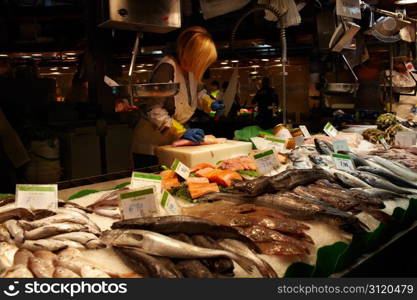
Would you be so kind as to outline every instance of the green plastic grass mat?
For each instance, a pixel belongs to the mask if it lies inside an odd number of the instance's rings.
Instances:
[[[99,192],[100,191],[96,190],[86,189],[88,190],[83,190],[79,191],[71,196],[69,197],[67,201],[75,200],[76,199],[87,196],[87,195]]]
[[[12,197],[15,195],[13,194],[0,194],[0,198]]]
[[[273,135],[273,131],[274,130],[270,129],[265,130],[260,127],[256,125],[257,126],[251,126],[245,127],[240,130],[236,130],[234,133],[234,139],[242,141],[251,142],[251,138],[259,136],[260,133],[269,134]]]
[[[125,182],[123,183],[122,183],[114,187],[114,189],[117,189],[115,190],[120,189],[121,189],[129,185],[131,183],[129,182]]]
[[[411,198],[407,210],[397,207],[392,214],[393,222],[386,224],[380,224],[376,230],[369,232],[353,236],[352,241],[348,244],[341,242],[337,242],[331,245],[318,248],[316,264],[313,266],[300,262],[290,265],[286,271],[284,277],[327,277],[334,273],[342,271],[354,263],[357,258],[364,254],[372,251],[386,242],[396,233],[409,227],[417,218],[417,198]]]

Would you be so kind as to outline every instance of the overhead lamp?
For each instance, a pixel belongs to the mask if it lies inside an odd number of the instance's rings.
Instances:
[[[261,66],[259,65],[251,65],[251,67],[257,68]]]
[[[64,66],[66,67],[62,67],[62,69],[64,69],[67,70],[71,68]]]
[[[8,57],[8,54],[0,54],[0,57]]]
[[[268,62],[270,60],[265,58],[263,59],[261,59],[261,61]]]
[[[52,71],[57,71],[59,69],[57,67],[53,67],[49,69]]]
[[[53,72],[49,74],[53,75],[59,75],[62,73],[58,72]]]
[[[153,64],[146,64],[147,67],[153,67]]]
[[[120,66],[123,68],[124,68],[127,66],[125,65]]]
[[[43,55],[40,53],[34,53],[30,56],[35,57],[40,57]]]
[[[26,59],[32,58],[32,56],[25,55],[23,56],[20,57]]]
[[[238,60],[231,60],[232,63],[238,63],[240,61]]]
[[[281,59],[276,59],[273,61],[277,62],[281,62]]]
[[[231,69],[233,67],[229,66],[226,66],[222,67],[222,69]]]
[[[72,56],[78,55],[74,52],[66,52],[65,55]]]
[[[416,4],[417,2],[417,0],[397,0],[399,1],[395,1],[395,4],[399,5],[403,5]]]

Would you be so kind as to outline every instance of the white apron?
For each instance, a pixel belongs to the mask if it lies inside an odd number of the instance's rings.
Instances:
[[[191,100],[189,100],[186,81],[180,67],[172,57],[164,57],[155,68],[158,68],[161,63],[169,63],[174,69],[174,82],[180,83],[180,88],[178,94],[174,96],[175,104],[175,112],[173,118],[182,124],[185,124],[192,116],[196,110],[198,101],[197,82],[191,72],[188,73],[188,76],[190,88]],[[154,155],[154,148],[158,146],[170,144],[177,138],[168,132],[162,134],[151,121],[142,117],[139,121],[134,130],[132,145],[132,153]]]

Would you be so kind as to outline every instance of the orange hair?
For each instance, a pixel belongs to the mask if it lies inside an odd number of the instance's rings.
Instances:
[[[185,71],[192,72],[197,81],[200,83],[204,73],[209,66],[217,60],[217,53],[215,45],[211,35],[204,28],[197,26],[186,28],[179,36],[177,42],[177,55],[181,68]]]

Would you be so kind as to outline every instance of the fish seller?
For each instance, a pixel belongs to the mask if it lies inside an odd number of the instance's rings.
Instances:
[[[135,167],[143,167],[157,164],[157,160],[153,153],[156,146],[167,145],[180,138],[187,139],[196,143],[203,141],[205,135],[203,130],[198,128],[186,128],[186,124],[191,118],[197,109],[209,113],[214,110],[219,115],[224,108],[224,104],[219,100],[215,100],[207,94],[205,90],[199,87],[204,73],[217,58],[217,51],[213,40],[208,31],[201,27],[195,26],[184,30],[178,37],[175,57],[167,56],[160,61],[153,72],[151,82],[156,83],[177,82],[181,85],[178,94],[172,97],[153,99],[144,105],[145,116],[140,119],[134,130],[132,146],[133,159]]]

